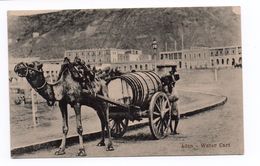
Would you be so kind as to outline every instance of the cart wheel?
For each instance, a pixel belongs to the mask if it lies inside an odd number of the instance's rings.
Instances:
[[[150,102],[149,113],[149,123],[150,129],[152,134],[155,139],[160,139],[166,137],[168,134],[168,130],[170,126],[171,120],[171,105],[168,98],[166,94],[162,92],[158,92],[154,94]]]
[[[109,121],[111,129],[111,136],[115,138],[119,138],[123,136],[127,129],[128,125],[128,120],[129,122],[128,118],[110,118]]]

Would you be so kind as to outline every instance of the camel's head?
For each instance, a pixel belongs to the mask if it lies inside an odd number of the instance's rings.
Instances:
[[[42,64],[40,62],[34,61],[36,62],[28,63],[24,63],[22,62],[17,64],[14,69],[15,73],[20,77],[27,77],[34,78],[38,75],[43,73],[42,68]]]
[[[14,69],[15,73],[20,77],[26,77],[27,80],[33,88],[38,89],[36,90],[42,89],[42,88],[46,83],[45,79],[43,74],[42,65],[40,62],[34,61],[36,62],[28,63],[24,63],[22,62],[16,65]]]

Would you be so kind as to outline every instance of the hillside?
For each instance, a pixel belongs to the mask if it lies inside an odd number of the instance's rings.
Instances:
[[[176,39],[177,48],[181,50],[181,35],[183,32],[184,42],[184,48],[189,48],[193,46],[224,46],[241,44],[240,25],[240,15],[235,14],[230,7],[219,7],[217,8],[165,8],[133,9],[125,9],[81,10],[67,10],[50,13],[24,16],[14,16],[9,13],[8,20],[9,56],[16,57],[22,57],[39,56],[43,59],[56,58],[62,58],[65,50],[72,49],[99,48],[103,47],[124,48],[133,48],[142,50],[146,54],[151,53],[151,42],[155,37],[159,44],[159,50],[165,50],[165,43],[167,42],[168,50],[174,50],[174,42]],[[41,35],[36,38],[32,38],[32,32],[37,32]]]

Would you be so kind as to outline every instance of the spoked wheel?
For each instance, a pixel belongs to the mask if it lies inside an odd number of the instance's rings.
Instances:
[[[128,125],[128,120],[129,122],[128,118],[110,118],[109,121],[111,129],[111,136],[115,138],[119,138],[123,136],[127,129]]]
[[[171,120],[171,105],[168,98],[166,94],[162,92],[158,92],[154,94],[151,100],[149,110],[149,123],[150,129],[152,134],[155,139],[160,139],[166,137],[168,134],[168,130],[170,126]]]

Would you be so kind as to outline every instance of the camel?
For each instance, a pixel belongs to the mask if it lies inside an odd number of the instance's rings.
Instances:
[[[63,121],[62,122],[62,129],[63,135],[62,139],[61,144],[55,153],[55,155],[61,155],[65,154],[66,137],[69,129],[68,123],[68,119],[67,104],[71,105],[74,109],[76,116],[77,131],[79,138],[79,149],[78,156],[86,156],[85,149],[83,145],[83,135],[82,137],[83,129],[81,119],[81,106],[84,105],[91,107],[96,111],[99,118],[101,122],[101,140],[96,146],[105,146],[105,134],[106,136],[105,128],[107,129],[108,137],[108,142],[106,150],[110,151],[114,150],[113,145],[111,139],[111,134],[110,127],[108,122],[109,116],[108,114],[109,110],[108,104],[95,98],[95,96],[88,93],[80,84],[77,80],[79,74],[72,65],[67,58],[65,58],[58,79],[58,81],[52,84],[46,82],[43,72],[42,68],[42,64],[36,61],[29,64],[21,62],[15,66],[14,70],[17,75],[21,77],[25,77],[33,89],[46,100],[48,105],[53,105],[57,101],[60,109]],[[98,94],[107,97],[107,88],[104,80],[100,79],[95,79],[94,84],[96,88],[92,89],[93,94]]]

